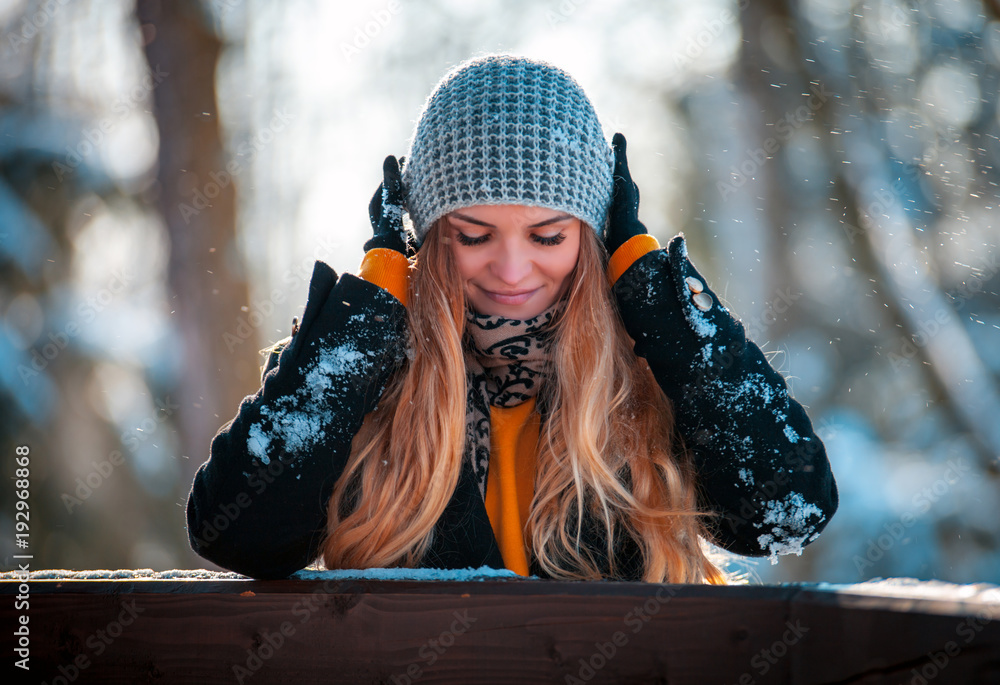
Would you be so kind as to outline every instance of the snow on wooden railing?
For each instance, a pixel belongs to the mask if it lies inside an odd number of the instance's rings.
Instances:
[[[893,578],[851,585],[813,584],[749,585],[723,587],[612,582],[565,582],[522,578],[509,572],[485,569],[461,571],[303,571],[284,581],[255,581],[236,574],[205,571],[33,571],[26,580],[13,572],[0,574],[2,626],[0,645],[7,670],[34,683],[200,683],[338,682],[351,683],[510,682],[519,683],[669,682],[673,684],[844,683],[1000,683],[1000,587]]]

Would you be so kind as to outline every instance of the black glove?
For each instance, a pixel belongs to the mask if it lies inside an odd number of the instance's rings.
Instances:
[[[366,252],[376,248],[385,248],[395,250],[405,255],[413,254],[412,245],[402,222],[403,204],[403,189],[400,169],[406,158],[400,158],[399,163],[394,156],[388,155],[383,162],[383,181],[376,190],[369,204],[369,214],[374,236],[363,245]]]
[[[613,255],[616,250],[628,240],[636,235],[646,234],[648,229],[638,220],[639,190],[630,175],[626,154],[626,138],[620,133],[615,133],[612,142],[615,155],[613,197],[609,213],[610,219],[609,228],[604,242],[609,255]]]

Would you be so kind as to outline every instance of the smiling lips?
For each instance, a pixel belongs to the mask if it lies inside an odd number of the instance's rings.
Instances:
[[[488,296],[492,300],[500,304],[507,305],[520,305],[525,303],[535,293],[541,288],[537,288],[528,290],[520,290],[505,292],[498,292],[486,290],[481,288],[482,292]]]

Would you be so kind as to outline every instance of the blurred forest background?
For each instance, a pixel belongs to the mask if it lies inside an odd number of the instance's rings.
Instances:
[[[369,229],[366,209],[385,154],[403,154],[424,98],[447,68],[475,54],[509,50],[552,61],[576,76],[594,101],[608,133],[625,132],[645,223],[663,243],[680,230],[688,237],[694,262],[791,384],[826,444],[840,490],[841,508],[822,536],[799,556],[751,562],[752,577],[763,582],[814,580],[847,583],[888,576],[1000,582],[1000,266],[1000,168],[1000,3],[996,0],[731,0],[371,1],[271,0],[0,0],[0,450],[7,486],[0,490],[0,546],[5,570],[14,568],[14,445],[30,445],[32,568],[213,568],[188,549],[184,513],[187,491],[213,434],[259,386],[260,348],[289,334],[293,316],[301,314],[314,259],[323,259],[339,272],[357,268]]]

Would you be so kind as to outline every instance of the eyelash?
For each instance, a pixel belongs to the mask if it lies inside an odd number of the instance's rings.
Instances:
[[[541,245],[546,246],[554,246],[558,245],[565,240],[566,236],[564,233],[560,232],[559,234],[550,237],[538,236],[534,236],[531,238]]]
[[[467,236],[460,231],[456,231],[457,239],[462,245],[469,246],[475,246],[484,243],[488,237],[488,233],[475,238]]]
[[[549,237],[533,235],[532,240],[543,246],[557,246],[565,240],[566,236],[563,232],[556,235]],[[489,233],[475,238],[464,235],[461,231],[456,231],[458,242],[465,246],[476,246],[485,242],[489,237]]]

